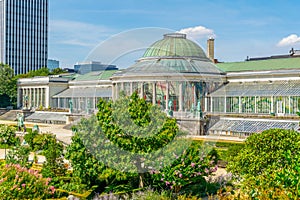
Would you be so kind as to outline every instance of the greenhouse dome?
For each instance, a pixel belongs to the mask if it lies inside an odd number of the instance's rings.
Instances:
[[[141,97],[154,104],[161,106],[162,109],[167,111],[172,110],[175,115],[190,115],[199,118],[206,109],[205,102],[205,94],[212,92],[220,85],[224,83],[225,77],[223,72],[215,66],[205,54],[202,48],[194,42],[188,39],[185,34],[177,33],[164,34],[163,39],[155,42],[147,49],[142,57],[134,64],[128,68],[119,71],[112,76],[113,88],[113,100],[117,99],[122,91],[127,95],[130,95],[137,90]]]

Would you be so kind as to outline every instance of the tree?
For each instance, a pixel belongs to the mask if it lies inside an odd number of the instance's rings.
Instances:
[[[299,186],[300,182],[298,178],[295,179],[295,173],[299,178],[300,170],[299,162],[300,144],[300,133],[292,130],[272,129],[264,131],[260,134],[255,134],[247,138],[244,148],[238,153],[236,157],[231,160],[228,165],[228,170],[232,172],[241,182],[242,186],[247,193],[254,197],[261,199],[266,197],[283,199],[283,195],[291,195],[287,198],[297,198],[300,193]]]
[[[2,64],[0,64],[0,98],[6,101],[0,101],[0,107],[6,107],[6,106],[14,104],[15,101],[16,103],[17,95],[17,87],[16,82],[17,84],[17,79],[15,78],[13,70],[10,66]],[[10,99],[9,100],[9,101],[6,100]]]
[[[115,102],[107,102],[103,100],[100,100],[98,106],[99,111],[97,114],[99,124],[105,137],[110,140],[110,142],[120,149],[119,153],[124,154],[124,162],[133,163],[134,166],[139,175],[139,187],[144,187],[144,181],[143,183],[144,173],[149,170],[149,166],[153,167],[153,162],[151,165],[147,165],[148,160],[153,161],[157,159],[150,158],[155,151],[159,151],[167,145],[171,143],[178,134],[179,130],[175,119],[168,118],[159,108],[148,103],[144,99],[140,99],[135,91],[131,97],[125,97],[121,98]],[[126,152],[128,153],[126,157]]]
[[[19,138],[16,137],[16,129],[14,127],[6,125],[0,125],[0,143],[3,144],[12,145],[16,145],[20,144],[20,142]]]
[[[73,176],[76,177],[80,178],[80,183],[85,184],[89,187],[96,185],[99,183],[99,176],[104,169],[104,165],[95,158],[88,150],[84,145],[77,132],[76,132],[74,136],[73,135],[71,144],[67,147],[67,153],[65,157],[69,160],[72,166],[73,170]],[[78,129],[83,128],[84,130],[86,124],[91,124],[87,126],[87,127],[91,127],[90,125],[97,125],[92,122],[96,122],[96,118],[92,118],[90,119],[83,119],[77,126]]]
[[[66,72],[62,69],[60,68],[56,68],[54,69],[50,72],[50,74],[55,75],[61,74]]]
[[[48,134],[49,136],[45,142],[46,144],[43,149],[43,154],[45,155],[46,161],[43,165],[42,173],[44,177],[51,177],[62,176],[65,174],[66,170],[64,163],[62,153],[63,155],[63,146],[61,142],[57,141],[57,140],[55,136],[56,135]]]

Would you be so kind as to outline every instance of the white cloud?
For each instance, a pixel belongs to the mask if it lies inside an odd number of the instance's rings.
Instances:
[[[81,46],[89,46],[91,47],[95,45],[99,41],[108,35],[111,31],[111,30],[105,27],[82,22],[63,20],[51,20],[50,23],[50,36],[51,42],[62,44],[74,45]]]
[[[300,43],[300,37],[295,34],[293,34],[289,35],[290,36],[284,38],[280,41],[278,42],[277,46],[287,46],[294,45],[298,43]]]
[[[195,27],[191,27],[183,29],[182,29],[179,31],[178,32],[182,33],[187,34],[188,37],[195,39],[200,39],[204,38],[213,37],[215,38],[216,36],[213,30],[211,29],[209,29],[203,26],[197,26]]]

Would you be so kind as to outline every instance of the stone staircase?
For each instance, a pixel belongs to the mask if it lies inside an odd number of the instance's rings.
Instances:
[[[17,113],[22,112],[19,110],[10,110],[6,112],[5,112],[0,115],[0,120],[2,120],[15,121],[17,117]]]

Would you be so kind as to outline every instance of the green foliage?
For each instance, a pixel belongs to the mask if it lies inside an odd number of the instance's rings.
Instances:
[[[0,169],[0,193],[1,199],[43,199],[50,198],[54,197],[55,189],[54,187],[49,185],[51,179],[45,179],[36,171],[22,167],[19,165],[7,165]]]
[[[62,69],[60,68],[56,68],[54,69],[50,72],[50,74],[55,75],[61,74],[66,72]]]
[[[106,167],[94,157],[83,144],[78,132],[76,132],[74,136],[72,138],[72,142],[67,148],[67,153],[65,157],[69,160],[72,166],[73,170],[73,176],[80,178],[79,182],[83,184],[85,184],[89,187],[90,187],[99,183],[100,182],[100,178],[99,176],[104,169]],[[89,127],[91,126],[85,126],[85,124],[89,123],[94,125],[95,121],[96,123],[96,117],[89,119],[84,119],[77,125],[76,129],[81,130]]]
[[[10,66],[2,64],[0,64],[0,107],[4,108],[8,106],[12,106],[16,107],[17,105],[17,80],[20,78],[29,78],[37,76],[46,76],[60,74],[64,72],[62,69],[58,68],[50,72],[48,68],[42,68],[38,70],[32,71],[30,71],[26,74],[14,75],[14,71],[13,70]]]
[[[33,149],[34,151],[35,146],[34,139],[38,134],[38,133],[37,131],[33,131],[32,133],[32,131],[28,133],[24,136],[25,141],[26,141],[29,145],[32,151]]]
[[[178,128],[175,119],[166,118],[159,108],[147,103],[144,99],[139,99],[135,92],[130,98],[126,97],[122,98],[115,102],[107,102],[103,100],[100,100],[98,106],[99,111],[97,115],[100,127],[107,138],[116,145],[124,150],[135,153],[150,153],[159,149],[171,142],[174,139],[178,132]]]
[[[15,102],[17,97],[17,87],[16,82],[17,84],[17,80],[14,76],[14,73],[12,68],[10,66],[2,64],[0,64],[0,96],[2,96],[2,98],[7,97],[9,97],[9,102]],[[4,107],[4,103],[6,102],[0,101],[0,107]]]
[[[220,156],[217,150],[215,149],[217,148],[213,148],[208,154],[209,158],[209,160],[212,160],[214,165],[218,165],[217,164],[220,159]]]
[[[250,175],[254,176],[260,174],[264,171],[268,169],[277,169],[283,167],[285,156],[285,152],[289,150],[296,154],[300,152],[300,135],[298,132],[290,130],[275,129],[271,129],[263,132],[260,134],[255,134],[247,138],[245,142],[245,146],[237,156],[233,160],[233,162],[229,163],[228,169],[234,173]]]
[[[43,68],[36,70],[29,71],[27,74],[21,74],[16,77],[20,78],[31,78],[37,76],[46,76],[50,75],[50,72],[48,68],[43,67]]]
[[[241,187],[245,193],[248,193],[252,198],[265,199],[298,199],[299,195],[299,176],[300,168],[299,164],[300,142],[300,134],[297,132],[292,130],[272,129],[258,134],[253,135],[248,138],[245,143],[245,147],[229,162],[228,169],[232,172],[240,179]]]
[[[6,163],[10,164],[18,164],[24,167],[30,167],[31,164],[29,162],[28,164],[28,160],[30,152],[30,148],[25,146],[17,146],[12,149],[9,150],[6,157]]]
[[[202,189],[198,188],[198,193],[206,193],[205,189],[206,181],[204,177],[209,175],[217,170],[217,166],[215,166],[212,156],[215,153],[206,152],[207,149],[203,148],[199,143],[193,142],[187,150],[180,156],[175,155],[177,154],[172,155],[177,158],[170,166],[166,166],[159,170],[150,171],[156,183],[161,188],[170,189],[177,193],[183,188],[189,185],[198,184],[205,186]]]
[[[16,128],[12,126],[4,125],[0,125],[0,144],[6,144],[10,146],[20,145],[20,141],[16,136]]]
[[[57,141],[55,136],[53,135],[50,136],[52,137],[47,137],[45,148],[43,151],[43,155],[44,154],[46,158],[46,162],[43,165],[43,167],[42,172],[43,176],[49,177],[64,176],[66,171],[66,169],[64,165],[63,157],[62,156],[63,150],[63,146],[61,142]]]
[[[33,144],[32,149],[35,151],[44,150],[48,149],[48,145],[50,144],[49,141],[51,141],[55,138],[53,134],[49,133],[44,133],[36,135],[33,139],[32,146]]]

